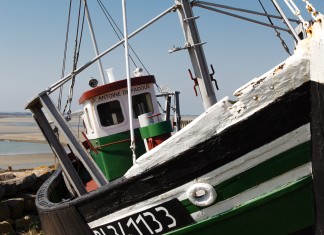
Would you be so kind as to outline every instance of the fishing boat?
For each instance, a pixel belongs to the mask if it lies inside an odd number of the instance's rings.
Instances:
[[[248,12],[238,8],[200,1],[176,0],[174,5],[132,34],[128,34],[125,1],[123,1],[124,34],[120,42],[100,54],[83,66],[74,68],[72,73],[64,77],[28,102],[26,108],[32,111],[33,116],[61,165],[52,176],[38,191],[36,203],[45,234],[92,234],[99,235],[118,234],[122,235],[131,234],[283,234],[323,234],[324,228],[324,62],[324,18],[308,0],[296,4],[291,0],[285,2],[297,17],[294,21],[288,18],[276,0],[271,0],[278,11],[278,16],[253,12],[268,17],[271,23],[261,23],[277,31],[283,29],[272,24],[271,18],[276,17],[284,21],[290,34],[295,42],[294,52],[286,60],[234,91],[236,100],[232,101],[227,97],[217,101],[214,87],[217,83],[209,71],[192,8],[197,6],[224,13],[224,9]],[[76,82],[77,75],[119,45],[125,45],[125,57],[127,69],[129,55],[128,40],[169,12],[178,12],[186,41],[184,48],[175,47],[171,51],[188,50],[194,72],[190,72],[196,93],[200,93],[205,111],[185,126],[181,126],[178,92],[163,92],[157,95],[154,88],[157,79],[137,68],[132,79],[128,71],[125,80],[116,80],[109,69],[110,81],[99,85],[97,80],[91,79],[89,83],[91,87],[82,94],[79,100],[85,129],[81,142],[69,128],[70,110],[64,113],[54,103],[50,95],[69,81]],[[297,5],[306,5],[311,20],[304,20]],[[165,114],[161,111],[156,96],[166,97]],[[174,97],[176,105],[174,116],[170,114],[170,101]],[[58,133],[66,139],[66,147],[58,137]],[[85,13],[89,17],[87,5],[84,0]],[[298,23],[299,27],[293,28],[291,22]]]

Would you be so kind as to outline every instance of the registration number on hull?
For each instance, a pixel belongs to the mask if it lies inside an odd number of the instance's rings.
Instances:
[[[162,204],[132,215],[121,219],[92,229],[93,233],[96,235],[146,235],[161,234],[189,224],[194,222],[190,215],[180,202],[176,199],[175,199]]]

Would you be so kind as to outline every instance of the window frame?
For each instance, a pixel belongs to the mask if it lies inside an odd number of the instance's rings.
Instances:
[[[103,128],[114,128],[123,125],[127,120],[126,113],[124,109],[122,100],[118,99],[114,99],[112,100],[106,101],[99,103],[96,104],[95,109],[97,114],[98,120],[99,125]],[[119,123],[110,125],[103,125],[101,121],[101,117],[100,113],[98,109],[98,106],[106,104],[113,102],[118,102],[119,104],[120,109],[123,119],[123,121]]]
[[[144,94],[148,94],[150,98],[150,104],[147,104],[146,102],[146,104],[149,110],[150,106],[152,109],[152,111],[148,110],[148,112],[152,112],[150,113],[154,114],[154,106],[152,98],[152,93],[148,91],[147,91],[140,93],[132,96],[132,102],[133,108],[132,106],[133,112],[133,119],[138,120],[138,116],[144,114],[142,113],[136,116],[134,108],[134,102],[133,98],[136,96],[139,96]],[[146,99],[145,99],[146,101],[148,100]]]

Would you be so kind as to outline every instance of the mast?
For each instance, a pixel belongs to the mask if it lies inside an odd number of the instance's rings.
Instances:
[[[126,0],[122,0],[123,16],[124,36],[125,57],[126,67],[127,84],[128,98],[128,105],[130,129],[130,135],[131,143],[130,148],[132,151],[133,164],[137,163],[136,162],[136,158],[135,149],[136,147],[135,142],[135,138],[133,124],[133,108],[132,104],[131,83],[130,73],[129,58],[129,50],[128,39],[129,39],[127,26],[126,5]]]
[[[214,90],[205,56],[195,20],[190,2],[190,0],[175,0],[175,2],[178,6],[180,22],[183,28],[184,34],[186,41],[186,47],[188,50],[193,68],[196,77],[198,82],[200,93],[202,97],[204,109],[206,110],[210,107],[217,102],[216,96]]]
[[[91,20],[87,4],[86,0],[83,0],[87,19],[89,28],[90,31],[93,44],[96,55],[97,57],[99,54],[99,52],[95,36]],[[98,65],[102,81],[103,84],[106,84],[105,76],[103,71],[103,67],[100,59],[98,59]]]

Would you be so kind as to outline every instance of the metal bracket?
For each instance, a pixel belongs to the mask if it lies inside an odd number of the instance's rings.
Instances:
[[[199,16],[197,16],[193,17],[185,18],[183,21],[195,20],[199,18]]]
[[[206,44],[208,42],[196,43],[198,44],[189,45],[191,44],[187,42],[184,46],[185,47],[177,47],[173,46],[173,48],[172,48],[167,51],[170,53],[176,52],[182,50],[188,49],[189,48],[193,48],[197,46]]]
[[[213,76],[215,73],[214,69],[212,64],[210,65],[212,72],[211,74],[210,72],[210,75],[211,81],[215,83],[215,86],[217,90],[219,90],[218,83],[217,85],[217,80],[213,78]]]
[[[195,93],[196,96],[198,96],[198,94],[196,88],[198,86],[199,86],[197,79],[197,78],[198,77],[194,78],[190,69],[188,69],[189,75],[190,73],[191,80],[195,81],[194,82],[194,86],[193,86]]]

